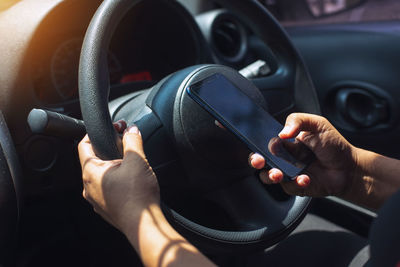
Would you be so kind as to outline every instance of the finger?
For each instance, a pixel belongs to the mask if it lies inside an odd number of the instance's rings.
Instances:
[[[217,120],[214,121],[214,122],[216,126],[222,129],[226,130],[226,128]]]
[[[303,133],[307,133],[311,136],[315,136],[319,138],[319,135],[313,134],[309,132],[303,132],[303,131],[296,137],[295,141],[280,139],[281,141],[281,146],[283,146],[279,149],[282,149],[287,152],[295,158],[301,161],[306,162],[310,162],[315,154],[311,153],[310,149],[313,150],[313,146],[310,145],[310,142],[305,142],[303,138],[299,138],[297,137],[302,136]]]
[[[269,170],[264,170],[260,171],[259,176],[259,177],[264,184],[275,184],[280,183],[283,179],[284,176],[281,170],[274,168],[273,168]]]
[[[264,168],[265,164],[265,160],[263,156],[257,153],[251,153],[249,157],[249,160],[250,166],[256,169],[260,169]]]
[[[144,154],[142,138],[139,130],[137,126],[133,125],[126,129],[124,133],[123,140],[123,148],[124,160],[126,156],[127,157],[130,152],[134,152],[138,154],[142,157],[145,158],[145,154]]]
[[[113,162],[111,161],[103,161],[96,156],[94,152],[87,134],[78,145],[78,150],[80,162],[82,170],[82,179],[85,187],[87,183],[92,183],[93,179],[97,179],[101,178],[103,174],[111,163],[112,166]],[[88,197],[87,190],[84,190],[84,192]]]
[[[273,181],[269,179],[268,171],[265,169],[263,170],[261,170],[259,174],[259,177],[262,182],[262,183],[267,184],[273,184]]]
[[[284,176],[283,172],[280,170],[276,168],[273,168],[268,171],[268,177],[272,182],[273,183],[279,183],[283,180]]]
[[[295,180],[298,186],[302,188],[305,188],[309,186],[310,182],[311,181],[309,176],[304,174],[297,176],[296,180]]]
[[[304,188],[300,187],[297,183],[296,180],[292,180],[294,181],[283,181],[281,184],[285,192],[290,195],[298,195],[303,196],[304,194]]]
[[[301,131],[306,131],[315,132],[319,131],[321,127],[327,123],[327,120],[324,118],[316,115],[303,113],[292,113],[287,117],[285,125],[281,132],[279,133],[279,137],[283,139],[287,139],[296,137]]]
[[[277,156],[279,153],[281,149],[282,145],[282,139],[281,139],[277,137],[273,137],[275,138],[271,138],[268,144],[268,149],[272,155]]]
[[[310,132],[305,132],[303,131],[295,138],[303,144],[305,145],[318,156],[318,152],[322,150],[317,148],[319,148],[325,147],[324,146],[324,143],[323,145],[324,140],[321,136],[323,135],[319,134],[315,134]]]
[[[78,146],[78,152],[80,161],[82,168],[83,168],[86,163],[87,162],[92,159],[98,159],[98,158],[95,154],[89,138],[87,134],[86,134],[84,138],[81,141]]]
[[[117,228],[118,228],[117,225],[115,225],[113,221],[106,211],[105,211],[101,208],[102,207],[98,205],[94,202],[92,203],[88,202],[92,205],[93,209],[94,212],[99,215],[107,222]]]
[[[308,187],[311,181],[309,176],[303,174],[298,176],[293,181],[285,182],[282,183],[282,185],[286,193],[288,193],[290,195],[298,195],[302,196],[307,195],[306,190]]]
[[[89,189],[92,184],[97,184],[102,182],[107,174],[114,169],[118,168],[122,163],[123,161],[120,159],[109,161],[103,161],[100,159],[91,158],[86,161],[82,167],[82,178],[84,185],[86,189]]]
[[[123,120],[118,120],[118,121],[113,123],[115,130],[119,133],[123,133],[123,132],[127,127],[127,125],[125,121]]]

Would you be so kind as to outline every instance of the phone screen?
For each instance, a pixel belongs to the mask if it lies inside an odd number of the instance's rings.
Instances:
[[[272,117],[266,110],[251,99],[242,91],[221,74],[215,74],[207,78],[188,87],[187,92],[193,99],[210,113],[222,124],[247,144],[250,149],[263,155],[270,167],[275,167],[281,169],[287,177],[293,178],[302,172],[306,168],[313,158],[312,152],[303,144],[295,140],[283,140],[278,137],[279,132],[282,130],[283,126]]]

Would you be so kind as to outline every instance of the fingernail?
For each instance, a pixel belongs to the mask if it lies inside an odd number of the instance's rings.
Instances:
[[[299,179],[298,184],[303,187],[307,186],[309,183],[310,182],[309,179],[308,179],[305,177],[299,177]]]
[[[252,156],[255,158],[260,157],[258,158],[262,158],[264,157],[260,154],[256,152],[257,153],[253,153]]]
[[[285,126],[281,131],[279,134],[279,136],[284,135],[288,135],[290,133],[291,127],[289,126]]]
[[[226,129],[219,121],[215,120],[214,122],[216,126],[222,129]]]
[[[277,183],[279,182],[278,179],[279,174],[276,172],[274,171],[270,173],[270,177],[269,177],[271,181],[272,179],[273,183]]]
[[[122,121],[120,120],[116,122],[118,129],[121,129],[123,126]]]
[[[251,164],[252,161],[255,157],[255,153],[252,153],[249,158]]]
[[[140,136],[140,132],[137,126],[135,125],[133,125],[129,127],[128,132],[128,133],[139,134]]]
[[[307,134],[306,132],[302,131],[297,135],[296,139],[300,141],[304,141]]]
[[[249,161],[251,166],[257,169],[260,169],[264,167],[264,159],[261,155],[257,153],[253,153],[250,157]]]

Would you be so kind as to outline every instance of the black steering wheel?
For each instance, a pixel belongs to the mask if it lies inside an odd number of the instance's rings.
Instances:
[[[280,110],[270,110],[278,119],[283,120],[292,110],[319,114],[319,107],[315,91],[306,68],[284,30],[266,9],[255,0],[217,0],[221,5],[234,13],[253,30],[272,51],[276,67],[269,76],[250,81],[231,68],[219,65],[207,64],[188,67],[166,77],[151,89],[133,93],[108,104],[109,82],[107,64],[107,52],[114,30],[125,14],[140,1],[130,0],[105,0],[94,15],[87,31],[82,48],[79,73],[79,91],[82,114],[88,134],[98,156],[104,159],[114,159],[122,156],[118,148],[119,139],[112,125],[112,119],[125,119],[129,124],[136,123],[142,132],[146,154],[157,176],[160,185],[163,210],[171,224],[182,234],[201,249],[212,252],[229,252],[239,250],[253,250],[274,244],[290,233],[304,217],[311,198],[279,195],[273,194],[261,184],[247,163],[248,149],[229,132],[215,127],[213,118],[190,98],[185,91],[188,86],[216,73],[222,74],[261,105],[268,109],[272,100],[281,102]],[[110,108],[113,112],[110,117]]]

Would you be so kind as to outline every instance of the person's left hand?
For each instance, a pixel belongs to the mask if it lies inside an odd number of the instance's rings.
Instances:
[[[102,160],[96,156],[87,134],[80,143],[78,147],[80,162],[82,167],[83,185],[84,185],[83,194],[84,198],[89,201],[94,208],[94,210],[110,223],[123,232],[132,222],[132,220],[138,220],[142,211],[153,204],[159,205],[160,200],[158,183],[154,173],[149,165],[143,150],[142,139],[139,130],[136,126],[132,126],[126,129],[126,122],[120,121],[113,125],[118,132],[125,131],[122,138],[123,150],[123,159],[119,159],[106,161]]]

